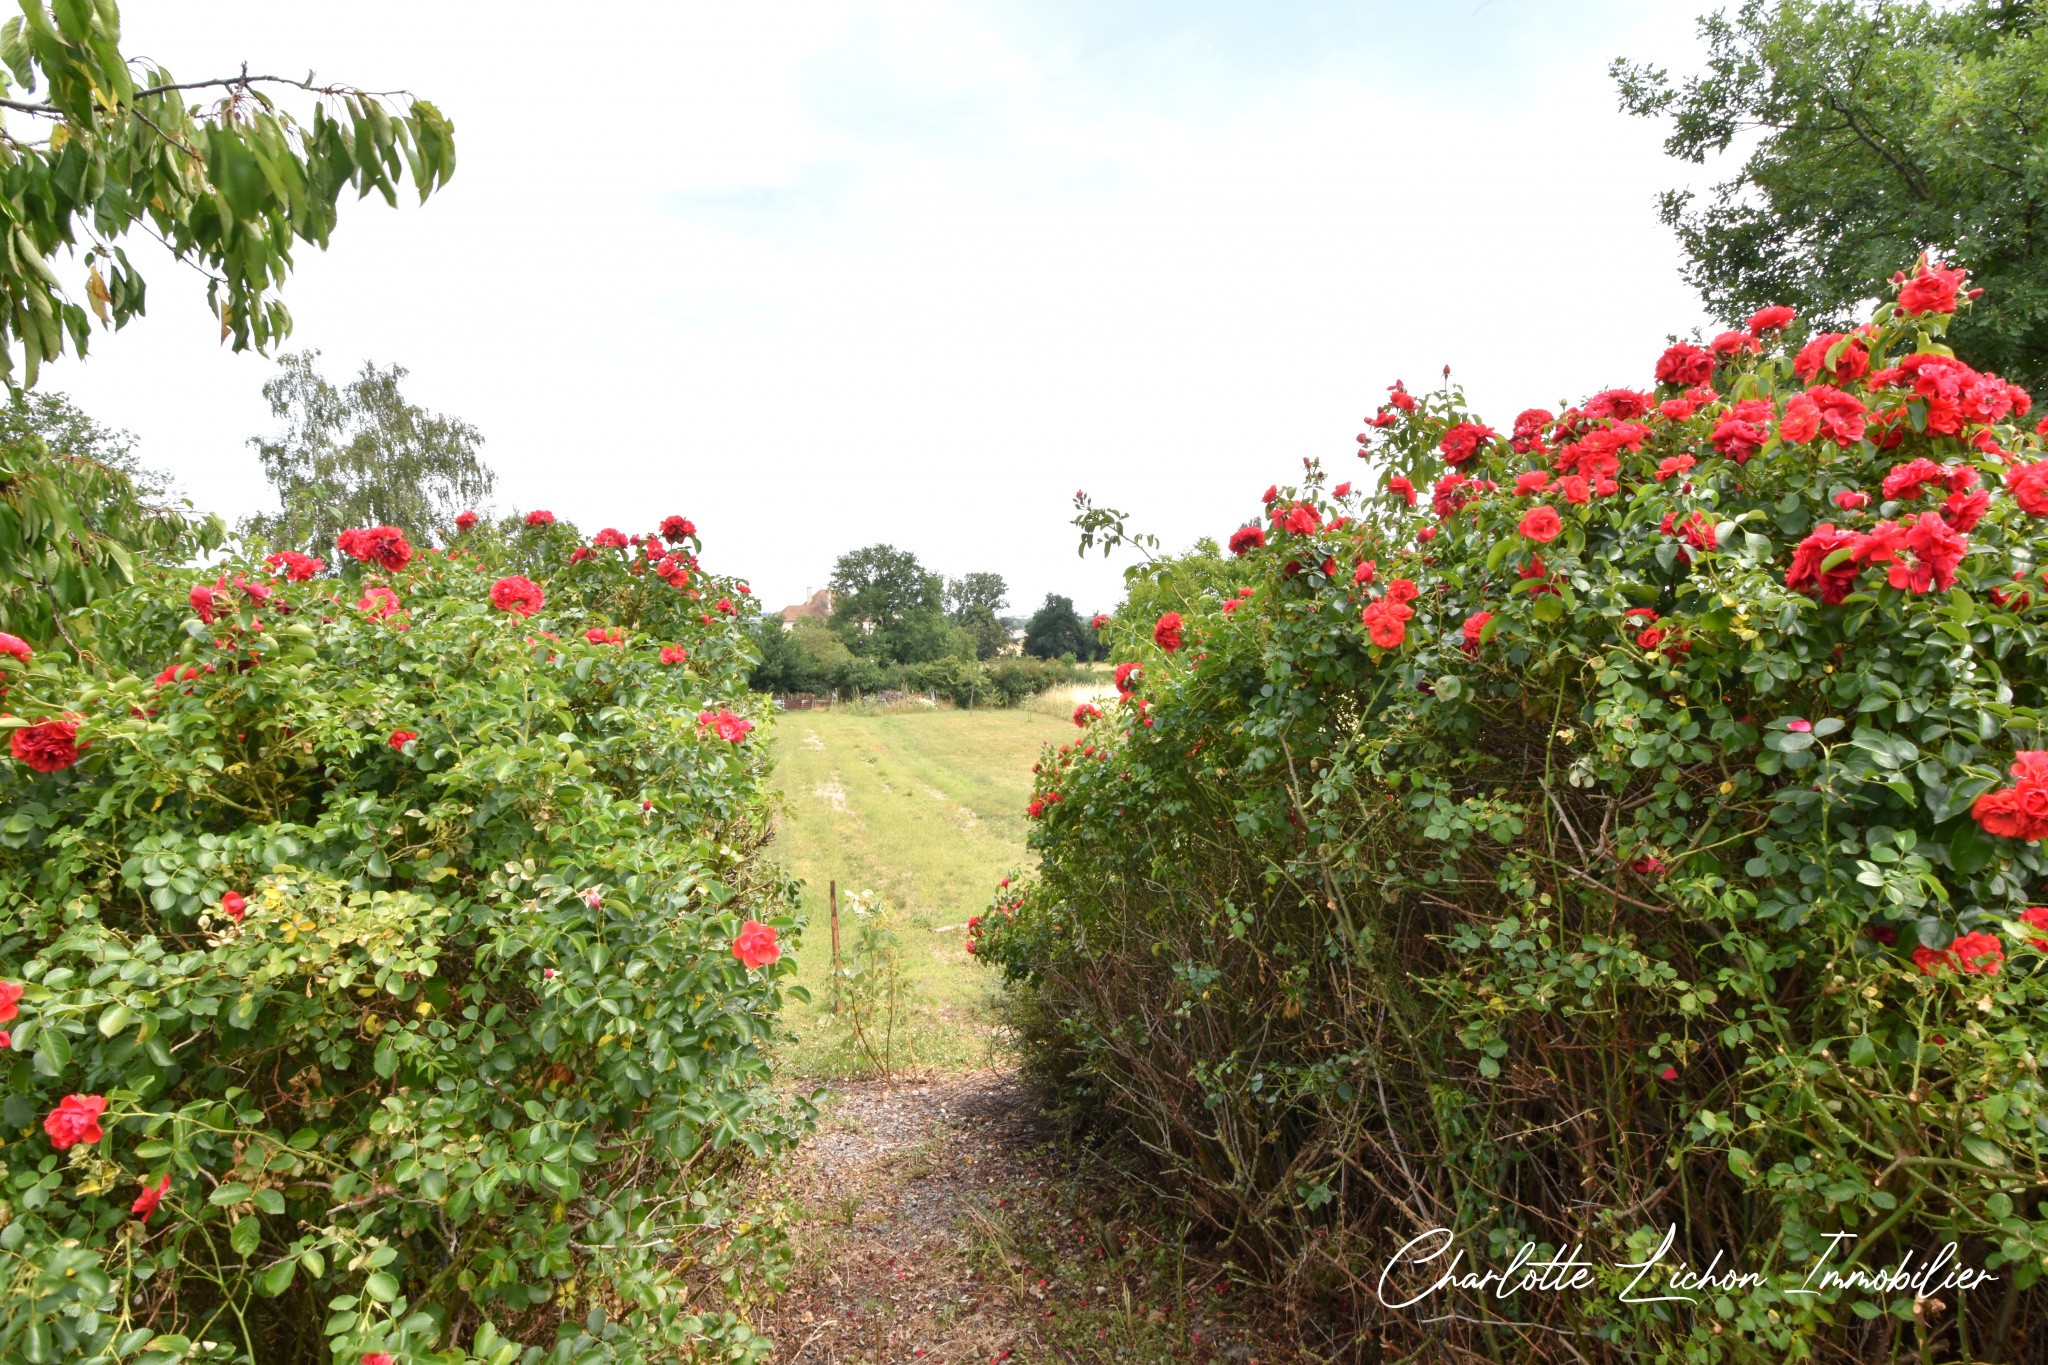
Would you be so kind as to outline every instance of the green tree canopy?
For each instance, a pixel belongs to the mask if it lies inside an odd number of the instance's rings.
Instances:
[[[998,615],[1007,605],[1007,585],[1001,574],[980,572],[948,581],[945,597],[948,618],[972,640],[976,657],[985,660],[996,656],[1009,641],[1009,633]]]
[[[358,525],[394,524],[417,536],[437,532],[444,542],[454,534],[453,518],[487,499],[495,480],[476,452],[484,439],[475,428],[458,419],[429,412],[406,400],[398,387],[408,371],[366,362],[356,379],[338,388],[320,376],[315,367],[318,351],[280,356],[280,372],[263,386],[273,414],[286,424],[284,432],[275,438],[253,438],[267,478],[280,496],[281,511],[251,518],[250,529],[280,545],[326,553],[341,530]]]
[[[272,76],[231,75],[181,82],[161,66],[121,55],[119,6],[112,0],[17,0],[21,14],[0,27],[0,107],[6,114],[0,161],[0,376],[13,383],[17,355],[25,384],[33,386],[40,366],[69,348],[83,355],[91,328],[87,308],[103,325],[118,327],[145,310],[145,286],[119,241],[142,229],[208,276],[208,303],[235,349],[262,348],[288,334],[291,318],[274,293],[290,270],[296,241],[326,247],[345,189],[391,202],[408,179],[423,200],[451,177],[456,166],[451,124],[432,105],[409,96]],[[80,247],[82,305],[67,293],[51,260]],[[185,103],[187,95],[204,91],[218,97],[209,105]]]
[[[1069,656],[1078,661],[1085,661],[1104,656],[1105,652],[1088,623],[1081,618],[1070,599],[1059,594],[1048,594],[1043,605],[1033,614],[1027,625],[1023,649],[1026,654],[1041,658]]]
[[[955,644],[955,636],[945,619],[941,576],[926,570],[911,552],[880,544],[845,553],[836,563],[830,585],[835,598],[831,624],[854,653],[891,662],[921,662],[945,656]]]
[[[1677,231],[1688,257],[1687,276],[1715,311],[1733,322],[1772,302],[1797,306],[1811,321],[1839,326],[1866,300],[1887,297],[1886,280],[1923,251],[1967,268],[1986,294],[1949,334],[1952,344],[2008,378],[2038,388],[2048,385],[2048,0],[1980,0],[1949,6],[1891,0],[1749,0],[1699,21],[1707,58],[1702,73],[1677,85],[1652,64],[1616,60],[1613,70],[1626,112],[1670,119],[1669,153],[1698,164],[1740,142],[1747,156],[1701,205],[1688,190],[1663,194],[1662,218]]]

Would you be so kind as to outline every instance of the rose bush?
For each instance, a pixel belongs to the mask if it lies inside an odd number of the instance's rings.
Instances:
[[[1031,806],[1041,870],[983,917],[974,948],[1008,975],[1034,1072],[1077,1118],[1115,1124],[1248,1274],[1291,1295],[1337,1353],[1426,1350],[1434,1359],[2016,1359],[2048,1340],[2048,1125],[2039,1064],[2048,1047],[2048,856],[2048,527],[2042,432],[2028,395],[1950,354],[1941,341],[1957,291],[1925,267],[1855,333],[1804,337],[1782,309],[1706,349],[1681,343],[1644,366],[1645,387],[1608,389],[1563,412],[1526,411],[1504,437],[1468,413],[1457,389],[1393,396],[1360,439],[1378,487],[1268,489],[1259,537],[1138,568],[1114,628],[1123,703],[1043,760]],[[1379,1271],[1410,1236],[1450,1227],[1472,1270],[1506,1267],[1518,1246],[1583,1247],[1600,1267],[1646,1259],[1674,1226],[1664,1261],[1764,1272],[1763,1281],[1675,1303],[1624,1303],[1625,1274],[1602,1268],[1597,1292],[1509,1296],[1451,1285],[1401,1314],[1379,1306]],[[1820,1261],[1886,1268],[1949,1243],[1996,1280],[1915,1303],[1912,1291],[1791,1293]],[[1084,544],[1126,540],[1121,514],[1082,505]]]
[[[409,543],[401,527],[359,528],[342,537],[339,579],[295,552],[137,575],[142,585],[98,599],[88,654],[49,646],[0,653],[12,758],[0,766],[0,977],[10,1033],[0,1043],[0,1357],[8,1360],[445,1361],[754,1359],[765,1347],[742,1322],[747,1287],[781,1258],[777,1230],[735,1214],[747,1157],[786,1145],[805,1119],[765,1087],[794,901],[763,860],[765,744],[752,728],[745,586],[702,570],[691,538],[586,546],[565,522],[484,527],[471,522],[445,554]]]

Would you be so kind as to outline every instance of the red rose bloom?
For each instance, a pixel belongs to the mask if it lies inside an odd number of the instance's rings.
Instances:
[[[458,532],[466,533],[476,525],[479,519],[477,513],[472,510],[466,510],[458,515],[455,522]]]
[[[282,570],[289,581],[302,582],[309,580],[327,568],[325,561],[293,551],[282,551],[266,556],[264,563],[273,570]]]
[[[1714,355],[1699,346],[1680,342],[1669,347],[1655,365],[1655,377],[1658,383],[1688,387],[1709,382],[1712,378],[1715,366]]]
[[[1554,508],[1547,505],[1540,505],[1531,509],[1521,518],[1518,529],[1522,536],[1539,544],[1549,543],[1561,532],[1561,518]]]
[[[395,1365],[394,1358],[389,1352],[373,1352],[363,1354],[360,1361],[360,1365]]]
[[[698,530],[689,519],[678,515],[672,515],[663,519],[658,530],[662,538],[672,544],[695,536]]]
[[[1862,340],[1842,333],[1826,333],[1813,338],[1800,351],[1794,361],[1794,372],[1804,382],[1810,383],[1825,371],[1838,381],[1859,379],[1870,371],[1870,354]],[[1848,342],[1831,366],[1827,360],[1827,354],[1837,343]]]
[[[678,645],[671,644],[662,646],[659,657],[662,665],[674,665],[684,662],[688,657],[687,650]]]
[[[154,1187],[145,1181],[141,1187],[141,1192],[131,1205],[131,1213],[145,1224],[159,1206],[163,1196],[169,1189],[171,1182],[171,1175],[167,1172]]]
[[[1960,492],[1951,494],[1941,508],[1939,514],[1956,533],[1965,534],[1972,530],[1989,510],[1990,494],[1985,490],[1979,489],[1966,493]]]
[[[9,1022],[18,1017],[18,1003],[26,989],[19,983],[0,981],[0,1023]]]
[[[1233,554],[1241,557],[1254,549],[1263,547],[1266,543],[1263,531],[1257,525],[1244,525],[1237,530],[1229,537],[1228,546]]]
[[[1750,331],[1759,334],[1768,331],[1781,330],[1797,318],[1796,309],[1782,305],[1772,305],[1761,309],[1751,316],[1748,323]]]
[[[1687,472],[1695,466],[1696,462],[1693,456],[1684,453],[1663,459],[1659,464],[1654,477],[1661,483],[1677,475]]]
[[[2031,927],[2048,931],[2048,907],[2030,907],[2019,916],[2020,920]],[[2032,947],[2048,952],[2048,938],[2030,936],[2028,941]]]
[[[239,924],[244,919],[246,911],[246,898],[237,892],[230,891],[223,894],[219,903],[222,913]]]
[[[1446,461],[1452,464],[1464,463],[1476,454],[1481,443],[1495,436],[1493,429],[1482,424],[1466,422],[1460,422],[1451,426],[1444,434],[1440,442],[1440,448]]]
[[[1155,624],[1154,639],[1159,648],[1168,652],[1178,651],[1183,645],[1183,620],[1178,612],[1168,612],[1161,615]]]
[[[15,759],[39,773],[53,773],[69,768],[77,762],[80,747],[76,740],[77,725],[72,721],[56,719],[14,730],[11,740],[11,752]]]
[[[541,609],[546,598],[540,586],[524,576],[515,575],[499,579],[490,590],[490,599],[494,608],[515,613],[523,617],[529,617]]]
[[[770,926],[748,918],[743,925],[732,946],[732,954],[750,971],[776,962],[781,956],[776,930]]]
[[[1951,944],[1948,951],[1961,971],[1973,974],[1994,975],[1999,973],[2004,957],[2002,945],[1994,935],[1980,931],[1959,936]]]
[[[1387,486],[1390,491],[1403,497],[1410,508],[1417,504],[1417,494],[1412,481],[1403,476],[1396,475],[1388,479]]]
[[[401,606],[400,598],[390,587],[374,585],[366,589],[356,605],[358,610],[374,620],[381,620],[399,611]]]
[[[1822,523],[1797,546],[1785,577],[1786,587],[1812,595],[1817,591],[1824,604],[1839,605],[1854,588],[1856,577],[1862,566],[1853,555],[1823,571],[1822,564],[1838,550],[1855,550],[1860,539],[1856,533],[1846,529],[1838,530],[1829,523]]]
[[[1946,269],[1930,264],[1923,258],[1914,277],[1903,281],[1898,297],[1898,310],[1909,317],[1930,313],[1954,313],[1957,295],[1967,275],[1963,268]]]
[[[543,527],[553,524],[555,520],[554,514],[550,511],[537,509],[528,513],[525,518],[525,524],[530,527]]]
[[[344,530],[336,540],[342,551],[358,561],[372,563],[392,572],[402,569],[412,557],[413,551],[400,530],[390,525]]]
[[[1127,696],[1135,692],[1135,687],[1129,680],[1140,672],[1141,665],[1136,662],[1126,662],[1118,665],[1114,675],[1115,684],[1120,694]]]
[[[214,606],[215,590],[204,585],[195,585],[188,594],[189,604],[204,624],[211,624],[215,621]]]
[[[1371,603],[1362,612],[1361,619],[1375,645],[1384,649],[1396,648],[1405,641],[1406,623],[1413,615],[1412,609],[1403,602],[1395,600],[1390,591],[1389,595]]]
[[[592,540],[593,546],[599,548],[626,548],[628,544],[626,536],[615,528],[608,527],[601,530]]]
[[[1548,471],[1539,469],[1524,472],[1517,476],[1513,491],[1515,496],[1528,496],[1541,491],[1549,485],[1551,477]]]
[[[1089,703],[1081,703],[1075,707],[1072,718],[1075,725],[1084,728],[1091,720],[1100,718],[1102,713],[1098,707]]]
[[[587,641],[593,644],[624,645],[623,631],[618,628],[593,627],[586,630],[585,637]]]
[[[1819,432],[1821,425],[1821,414],[1818,405],[1804,394],[1798,394],[1788,401],[1778,425],[1778,437],[1787,444],[1800,445],[1812,440]]]
[[[1461,626],[1462,646],[1468,654],[1477,654],[1481,645],[1483,635],[1492,618],[1492,613],[1483,610],[1472,613]]]
[[[107,1105],[103,1096],[70,1094],[45,1118],[44,1127],[55,1149],[64,1150],[80,1142],[97,1143],[104,1135],[98,1120]]]
[[[1760,340],[1752,333],[1741,331],[1724,331],[1713,338],[1709,345],[1717,355],[1732,356],[1744,353],[1758,353],[1761,349]]]
[[[2033,517],[2048,516],[2048,461],[2010,466],[2005,472],[2004,480],[2015,501],[2022,510]]]
[[[699,713],[697,719],[700,732],[710,731],[727,742],[735,745],[741,743],[754,726],[752,721],[738,715],[725,708],[721,708],[716,712],[705,711]]]
[[[1833,500],[1836,505],[1846,511],[1860,510],[1869,506],[1871,499],[1868,493],[1858,490],[1841,490],[1834,495]]]
[[[403,751],[405,746],[417,740],[418,734],[409,730],[399,729],[391,733],[388,742],[394,750]]]
[[[24,663],[29,662],[33,656],[33,651],[29,645],[19,637],[5,632],[0,632],[0,656],[12,657]]]

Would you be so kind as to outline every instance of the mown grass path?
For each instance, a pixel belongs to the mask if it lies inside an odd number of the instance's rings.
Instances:
[[[914,1058],[918,1067],[952,1071],[989,1064],[989,977],[965,950],[967,919],[984,911],[997,880],[1023,864],[1032,767],[1043,744],[1071,736],[1071,725],[1030,710],[865,712],[839,709],[787,713],[775,723],[776,781],[784,801],[773,852],[783,866],[806,882],[803,898],[810,926],[797,953],[798,980],[815,994],[812,1006],[791,1003],[787,1018],[799,1038],[784,1069],[799,1076],[845,1075],[848,1060],[824,1009],[830,993],[827,882],[836,879],[842,892],[878,892],[881,913],[902,942],[904,976],[916,987]],[[850,913],[842,917],[842,938],[850,945],[856,925]]]
[[[797,954],[799,977],[816,999],[786,1007],[797,1039],[779,1065],[802,1088],[828,1081],[820,1126],[763,1194],[794,1212],[789,1230],[795,1255],[787,1289],[753,1321],[775,1344],[772,1365],[1084,1365],[1280,1365],[1291,1357],[1255,1342],[1227,1272],[1191,1253],[1174,1228],[1157,1226],[1143,1189],[1078,1170],[1073,1149],[1055,1140],[995,1039],[994,982],[964,949],[966,918],[985,909],[995,882],[1027,861],[1025,807],[1040,746],[1072,737],[1069,696],[1017,711],[790,712],[774,728],[782,808],[773,855],[804,880],[810,927]],[[826,882],[836,877],[843,891],[875,890],[883,917],[903,942],[903,972],[917,987],[914,1066],[891,1080],[864,1079],[830,1014]],[[856,928],[849,914],[841,926],[849,946]]]

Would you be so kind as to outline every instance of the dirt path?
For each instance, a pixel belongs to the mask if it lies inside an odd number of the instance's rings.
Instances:
[[[798,1153],[787,1179],[801,1212],[792,1231],[796,1257],[789,1288],[754,1325],[776,1342],[775,1365],[970,1365],[1022,1365],[1044,1361],[1209,1362],[1276,1365],[1286,1357],[1241,1344],[1226,1283],[1193,1268],[1174,1239],[1152,1236],[1073,1184],[1025,1090],[1010,1072],[978,1071],[898,1084],[838,1084],[815,1136]]]

